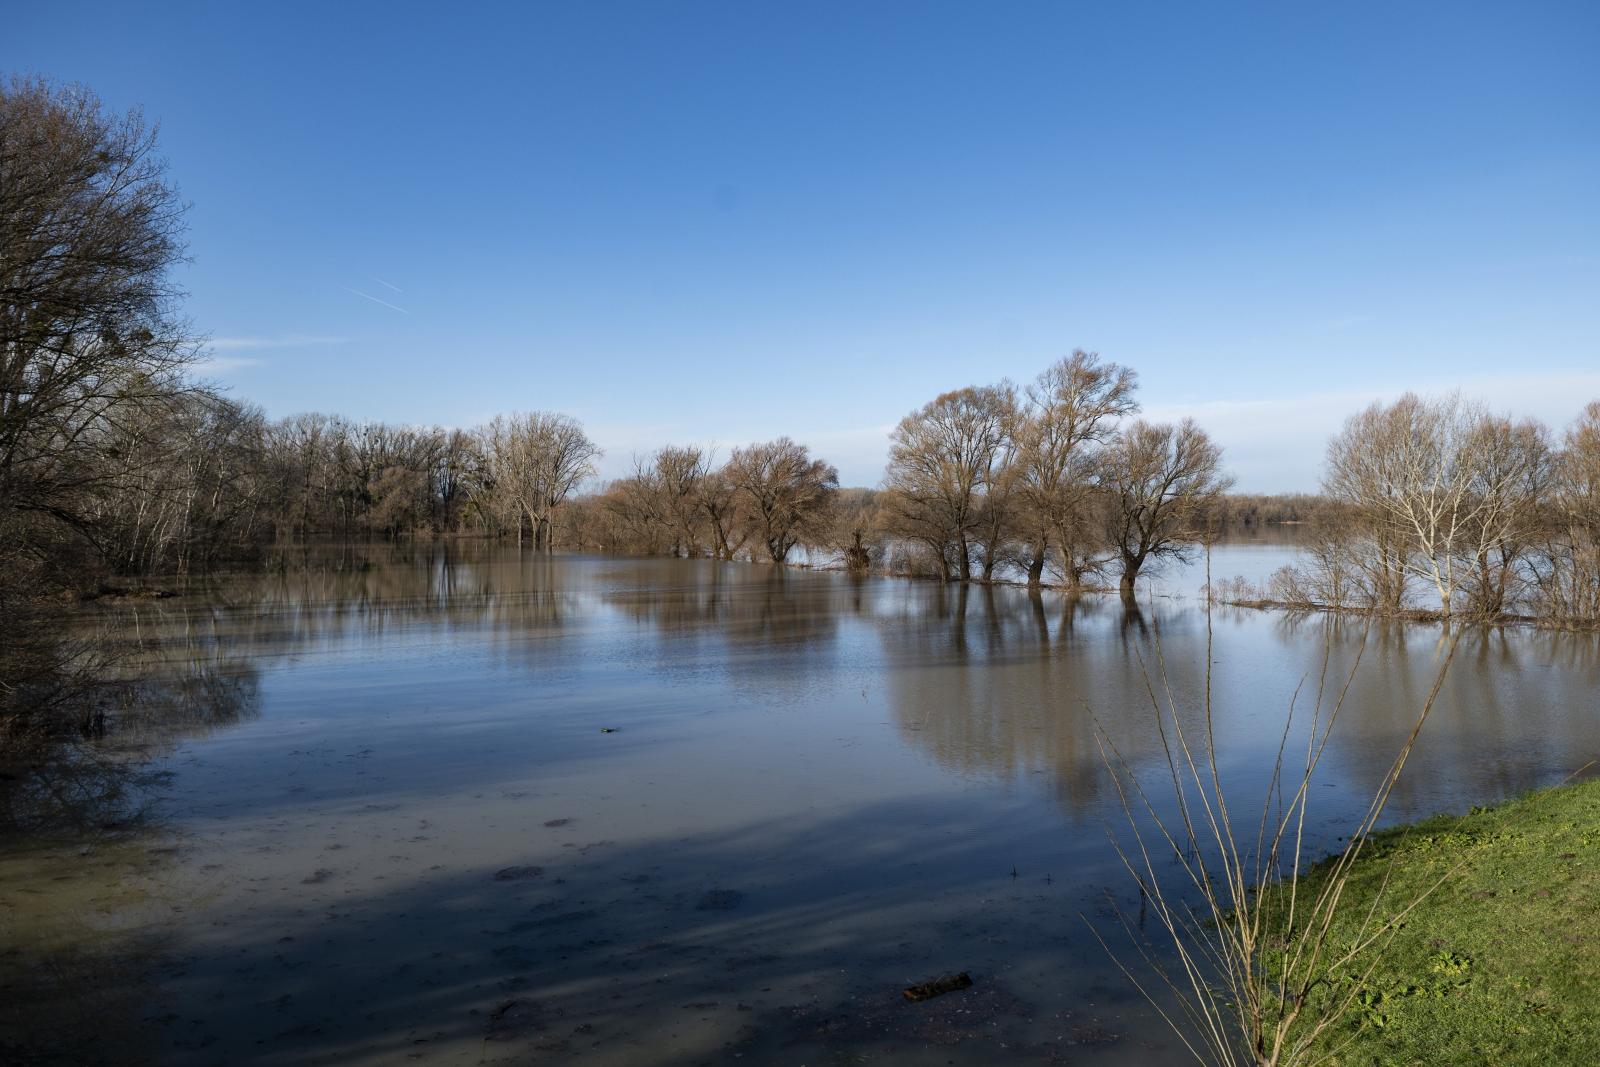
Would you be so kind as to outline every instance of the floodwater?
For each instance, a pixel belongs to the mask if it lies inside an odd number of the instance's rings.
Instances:
[[[97,790],[78,781],[49,801],[57,813],[82,799],[87,827],[38,826],[0,842],[0,1050],[8,1061],[212,1064],[792,1064],[1185,1063],[1187,1054],[1109,959],[1095,932],[1124,949],[1117,913],[1139,928],[1139,899],[1106,834],[1126,826],[1096,741],[1096,724],[1158,793],[1163,766],[1146,677],[1198,725],[1209,639],[1219,759],[1230,797],[1260,799],[1295,690],[1304,722],[1326,656],[1335,679],[1362,657],[1312,801],[1314,848],[1334,846],[1411,727],[1445,643],[1437,626],[1365,627],[1350,619],[1203,608],[1195,566],[1156,579],[1136,612],[1117,601],[694,561],[521,556],[512,548],[319,550],[158,601],[97,607],[95,618],[165,672],[167,701],[137,724],[153,758],[109,757],[140,776],[141,820],[92,811]],[[1389,812],[1390,821],[1464,808],[1559,780],[1600,754],[1600,636],[1469,630]],[[1219,546],[1212,573],[1264,576],[1293,553],[1283,543]],[[961,970],[972,988],[911,1005],[901,988]]]

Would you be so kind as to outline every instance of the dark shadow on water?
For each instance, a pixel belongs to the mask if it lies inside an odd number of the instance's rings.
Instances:
[[[412,883],[395,890],[353,871],[267,898],[274,901],[211,930],[177,959],[166,981],[166,1063],[388,1061],[412,1054],[425,1062],[482,1054],[487,1062],[523,1062],[545,1056],[563,1062],[649,1064],[828,1061],[833,1057],[988,1063],[1004,1058],[1081,1060],[1096,1049],[1110,1062],[1179,1062],[1139,995],[1120,981],[1077,913],[1084,910],[1110,930],[1100,892],[1120,879],[1096,852],[1053,841],[1021,858],[1027,876],[1014,877],[1016,833],[972,821],[959,804],[939,803],[858,810],[835,821],[755,823],[734,832],[630,846],[592,842],[536,867],[432,871],[422,850],[391,875]],[[919,1006],[900,998],[903,986],[955,969],[973,973],[974,989]],[[1044,879],[1048,863],[1077,877]]]

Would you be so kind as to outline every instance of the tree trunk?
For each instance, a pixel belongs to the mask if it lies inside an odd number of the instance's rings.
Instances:
[[[1037,590],[1042,582],[1042,577],[1045,561],[1045,546],[1041,542],[1036,548],[1028,569],[1027,585],[1030,589]]]
[[[1135,601],[1135,584],[1142,561],[1137,561],[1125,559],[1120,582],[1120,593],[1123,600],[1128,601]]]

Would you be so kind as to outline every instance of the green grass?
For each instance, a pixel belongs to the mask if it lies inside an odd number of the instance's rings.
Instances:
[[[1334,925],[1335,944],[1348,944],[1387,873],[1382,912],[1389,915],[1415,900],[1450,870],[1455,872],[1408,916],[1359,990],[1354,1018],[1324,1035],[1323,1051],[1337,1050],[1331,1062],[1339,1065],[1600,1064],[1600,778],[1536,793],[1460,817],[1439,817],[1374,835],[1353,872]],[[1313,888],[1325,874],[1318,868],[1304,878]]]

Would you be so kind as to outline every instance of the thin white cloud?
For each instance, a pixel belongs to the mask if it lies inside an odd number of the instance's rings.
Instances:
[[[380,277],[372,276],[373,280],[393,291],[398,293],[402,293],[405,291]]]
[[[197,365],[198,369],[208,372],[221,373],[263,365],[264,361],[257,359],[245,357],[211,357],[201,360]]]
[[[209,344],[210,349],[217,351],[239,351],[343,344],[345,339],[338,337],[303,334],[288,334],[279,336],[232,336],[212,338]]]
[[[396,311],[409,316],[411,313],[407,310],[382,299],[349,287],[339,286],[343,291],[353,294]]]
[[[1240,491],[1311,491],[1319,485],[1327,442],[1348,418],[1375,401],[1390,402],[1407,392],[1436,397],[1459,391],[1466,399],[1482,401],[1495,413],[1538,418],[1558,431],[1567,425],[1590,399],[1600,398],[1600,372],[1573,371],[1539,374],[1486,375],[1447,380],[1394,381],[1365,388],[1344,387],[1321,392],[1254,398],[1231,398],[1186,402],[1162,402],[1150,405],[1140,414],[1151,421],[1172,421],[1191,416],[1223,446],[1225,463],[1237,476]]]

